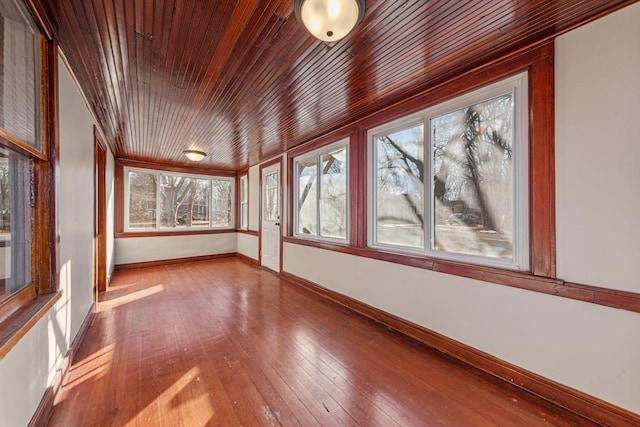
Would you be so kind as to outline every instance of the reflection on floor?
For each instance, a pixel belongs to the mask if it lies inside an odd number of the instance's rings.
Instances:
[[[333,426],[368,425],[389,426],[489,426],[590,425],[587,421],[432,350],[332,304],[265,271],[258,269],[235,258],[116,272],[57,401],[50,426],[234,426],[311,425]]]

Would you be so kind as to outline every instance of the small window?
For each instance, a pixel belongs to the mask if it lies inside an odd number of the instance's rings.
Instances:
[[[240,209],[240,229],[244,230],[248,229],[248,177],[246,174],[241,176],[239,181],[240,189],[239,193],[240,195],[240,199],[239,203]]]
[[[189,175],[134,168],[125,168],[126,188],[125,207],[126,231],[183,230],[226,228],[233,228],[233,214],[234,182],[233,178]]]
[[[295,231],[295,236],[320,238],[338,240],[348,240],[348,145],[347,141],[341,141],[294,159],[295,181],[295,198],[298,202],[294,213]]]
[[[428,109],[412,116],[370,131],[371,156],[370,181],[373,194],[370,210],[371,224],[371,245],[421,253],[430,256],[507,268],[526,269],[528,254],[528,151],[526,74],[522,74]]]

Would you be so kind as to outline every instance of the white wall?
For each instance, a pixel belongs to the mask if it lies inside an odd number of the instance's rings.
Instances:
[[[61,109],[59,113],[60,133],[60,162],[58,196],[60,247],[60,286],[63,292],[60,300],[16,345],[0,362],[0,425],[5,426],[22,426],[27,425],[40,402],[46,389],[50,385],[61,362],[91,307],[93,300],[93,211],[94,207],[93,168],[93,123],[82,98],[64,64],[59,62],[59,89]]]
[[[513,288],[355,256],[292,244],[284,244],[284,270],[412,322],[541,375],[636,412],[640,412],[640,314]]]
[[[283,250],[283,270],[403,318],[548,378],[640,414],[640,314],[602,306],[360,257],[286,243]],[[560,278],[586,284],[640,292],[640,284],[633,264],[640,257],[640,233],[636,224],[640,207],[640,137],[635,125],[640,115],[640,4],[636,4],[563,36],[556,41],[557,187],[558,274]]]
[[[258,236],[250,235],[251,234],[237,233],[237,252],[253,259],[258,260],[258,249],[259,241]]]
[[[233,233],[190,235],[145,237],[131,237],[115,239],[115,264],[118,265],[142,262],[211,255],[218,254],[235,253],[237,246],[237,237],[235,232]]]
[[[640,258],[640,135],[637,124],[640,117],[640,4],[636,4],[559,38],[556,43],[556,109],[557,229],[557,269],[559,276],[569,281],[640,293],[640,281],[634,271]]]

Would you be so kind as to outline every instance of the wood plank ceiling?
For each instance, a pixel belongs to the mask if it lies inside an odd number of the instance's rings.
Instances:
[[[457,0],[401,1],[367,0],[365,19],[347,38],[331,45],[313,39],[296,21],[291,0],[29,0],[55,36],[84,92],[97,121],[115,157],[171,164],[187,164],[181,151],[188,148],[200,149],[210,154],[199,166],[235,171],[271,157],[308,140],[344,126],[398,100],[507,53],[552,37],[635,1],[623,0]]]

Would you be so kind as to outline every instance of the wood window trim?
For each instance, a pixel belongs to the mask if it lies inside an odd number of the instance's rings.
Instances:
[[[58,53],[56,41],[40,33],[41,51],[41,74],[42,148],[38,150],[4,132],[0,132],[0,144],[21,154],[32,160],[31,174],[32,214],[32,282],[6,300],[0,303],[0,361],[19,341],[54,305],[61,298],[62,292],[59,288],[58,269],[58,246],[56,197],[57,193],[55,174],[59,164],[58,105],[58,68],[57,63]],[[28,1],[28,6],[40,28],[44,28],[43,24],[33,12],[32,5]]]
[[[232,171],[196,168],[189,168],[165,164],[136,161],[119,158],[115,160],[115,172],[114,176],[115,186],[115,238],[122,238],[176,236],[194,235],[205,234],[225,234],[238,232],[235,227],[212,229],[198,229],[188,230],[182,229],[174,231],[170,230],[136,231],[125,231],[124,210],[124,198],[125,194],[124,181],[124,168],[126,167],[146,169],[160,172],[181,173],[226,178],[233,178],[237,190],[238,177],[237,173]],[[236,212],[233,216],[238,216]]]
[[[248,195],[249,177],[249,169],[245,168],[237,172],[236,187],[237,191],[236,204],[236,231],[240,232],[244,232],[248,231],[248,222],[246,227],[242,228],[241,207],[242,198],[241,189],[241,179],[246,176],[247,196],[247,212],[249,209],[249,199]]]
[[[556,277],[554,122],[554,42],[548,42],[470,71],[421,93],[395,103],[377,114],[369,116],[338,131],[293,149],[288,154],[288,166],[287,181],[290,194],[294,185],[293,158],[335,140],[335,135],[351,137],[350,205],[353,228],[349,244],[319,241],[295,237],[293,230],[293,198],[289,196],[287,233],[282,242],[312,247],[416,267],[528,290],[636,311],[640,311],[640,295],[613,291],[586,285],[568,283]],[[366,186],[367,130],[475,90],[523,71],[528,71],[529,135],[529,204],[530,250],[529,271],[523,272],[450,261],[421,255],[414,255],[367,246],[367,221],[368,191],[362,191]]]
[[[288,154],[286,161],[287,167],[287,172],[286,181],[289,186],[291,197],[288,197],[287,210],[287,221],[286,236],[293,236],[299,239],[326,242],[333,242],[339,245],[346,244],[352,242],[354,225],[350,218],[353,205],[350,202],[353,188],[350,183],[352,178],[351,168],[354,163],[351,157],[354,151],[352,147],[355,143],[351,135],[347,134],[340,138],[331,138],[321,144],[314,144],[309,146],[305,146]],[[295,187],[299,184],[296,181],[296,160],[309,154],[315,151],[316,157],[326,153],[325,148],[330,150],[342,145],[347,149],[347,181],[349,188],[347,194],[347,204],[348,202],[347,219],[348,227],[346,239],[336,239],[328,238],[318,235],[313,235],[305,236],[296,234],[295,226],[296,224],[297,206],[295,205],[296,193]]]

